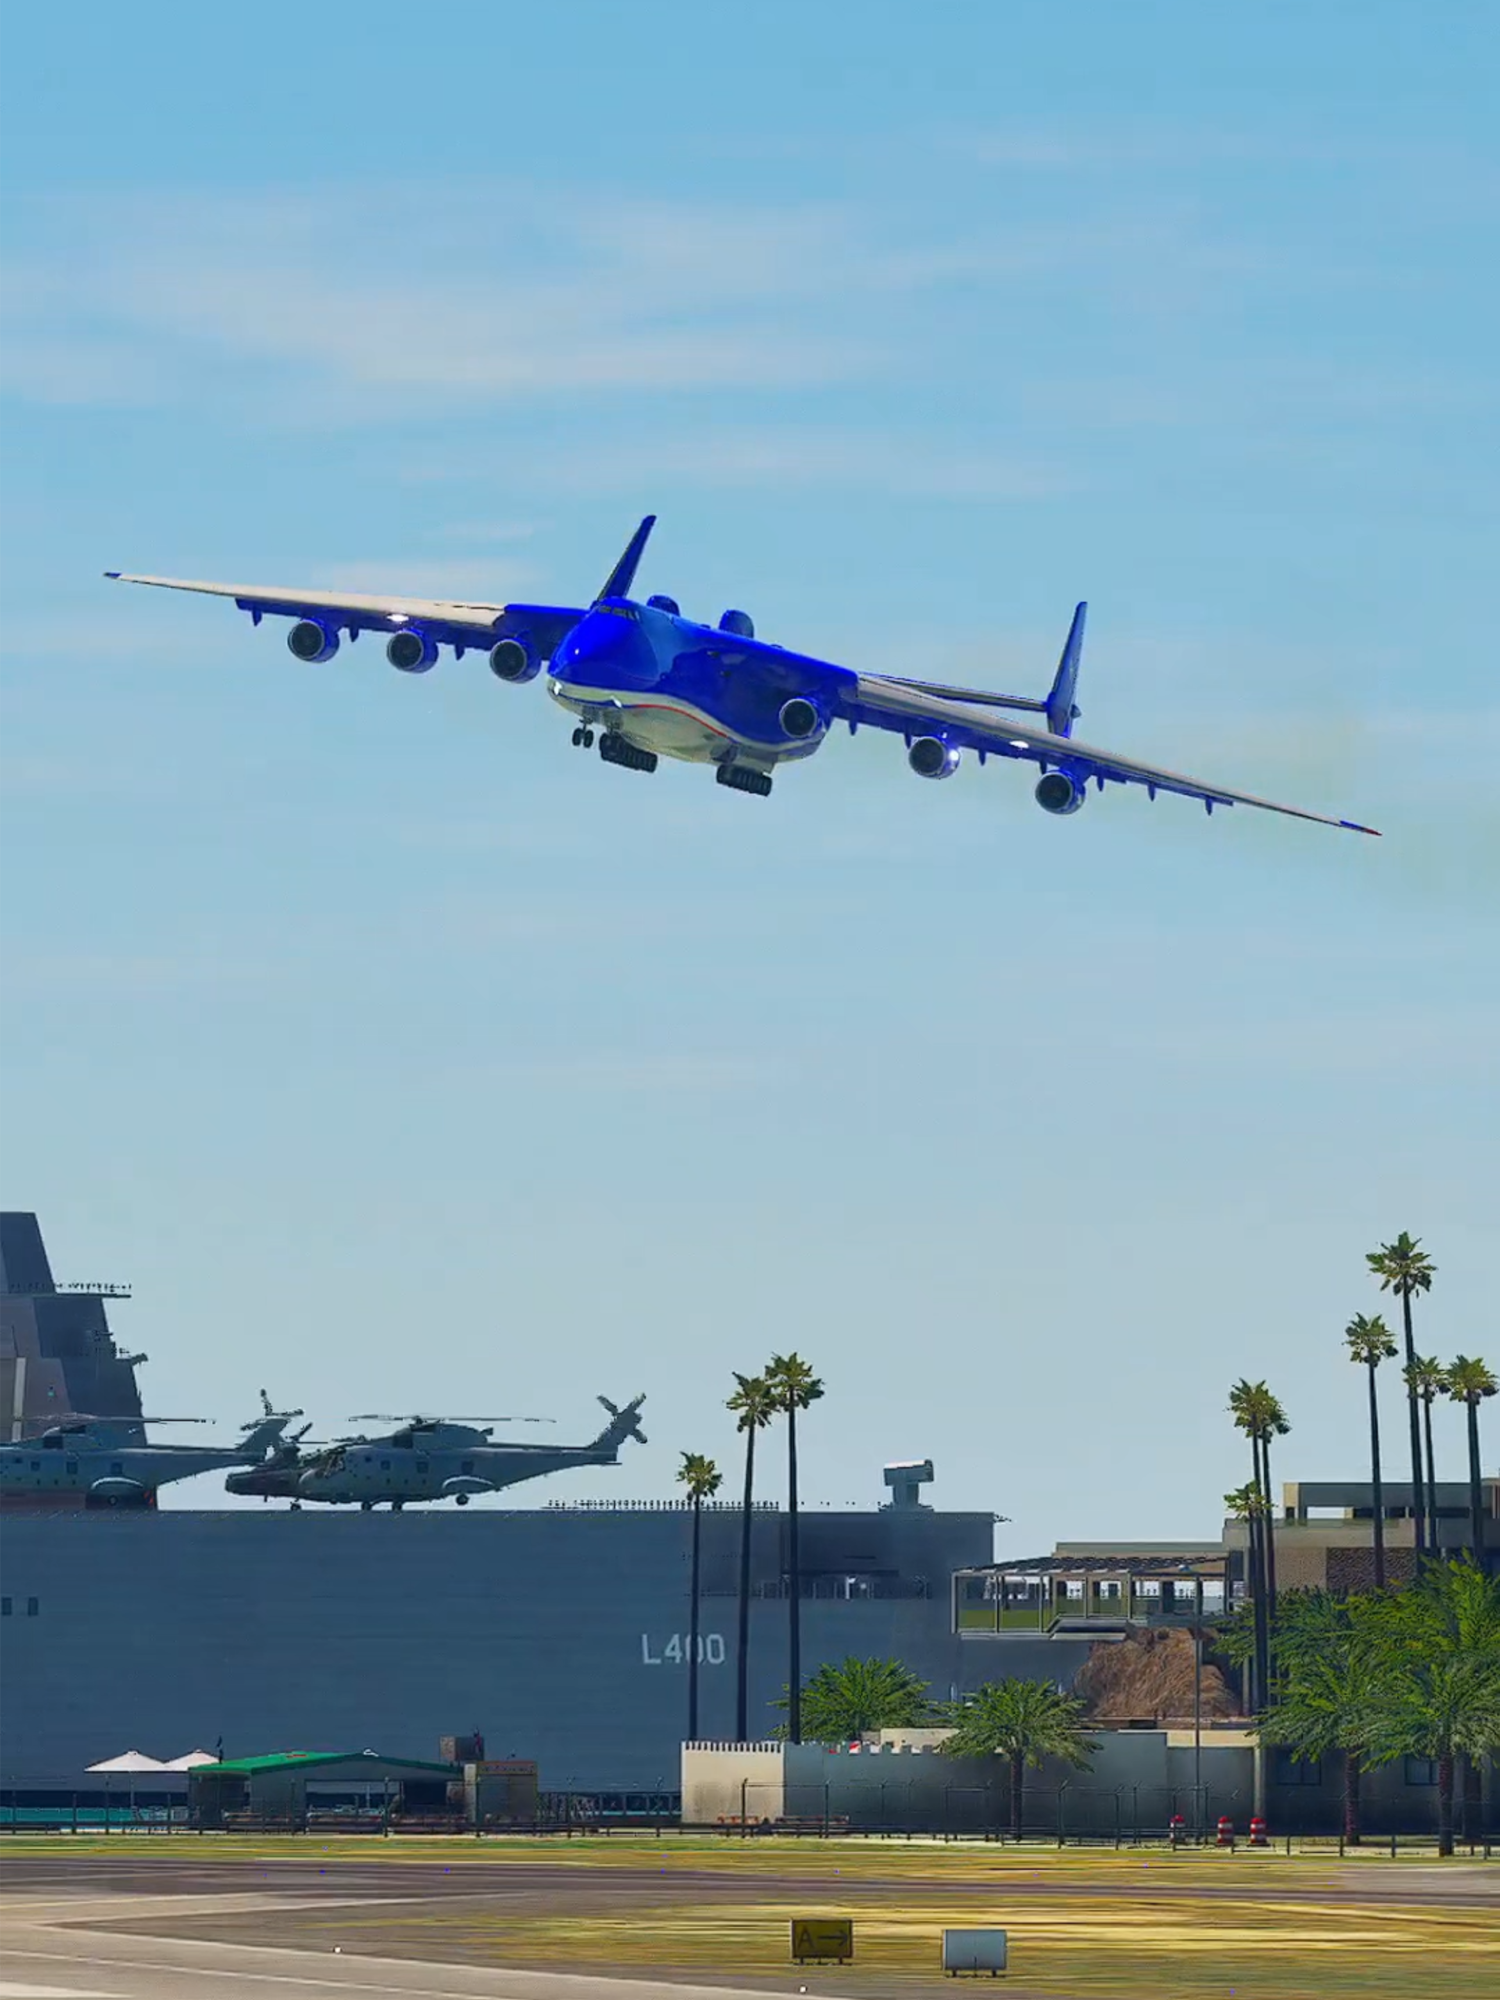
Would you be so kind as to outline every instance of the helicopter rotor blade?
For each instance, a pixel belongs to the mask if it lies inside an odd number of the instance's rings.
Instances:
[[[424,1426],[442,1423],[467,1424],[476,1425],[519,1422],[538,1424],[551,1424],[557,1422],[553,1417],[506,1415],[490,1416],[445,1414],[398,1415],[391,1413],[351,1413],[347,1421],[375,1421]]]

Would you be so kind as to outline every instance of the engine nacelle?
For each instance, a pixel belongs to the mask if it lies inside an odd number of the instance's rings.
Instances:
[[[534,679],[541,669],[541,661],[525,643],[513,638],[506,638],[497,642],[488,655],[490,671],[498,678],[510,684],[520,684]]]
[[[1046,811],[1057,816],[1069,815],[1079,810],[1086,798],[1086,785],[1062,770],[1045,773],[1037,784],[1034,795],[1038,804]]]
[[[330,659],[339,649],[338,632],[312,620],[300,620],[292,626],[287,639],[288,648],[296,658],[307,663],[318,663]]]
[[[821,733],[827,726],[825,717],[815,703],[805,697],[797,696],[786,701],[779,710],[779,723],[785,734],[794,741],[805,741]]]
[[[396,633],[387,643],[386,654],[389,663],[399,671],[418,674],[427,672],[437,663],[440,647],[430,638],[417,630],[404,630]]]
[[[916,739],[909,748],[908,761],[911,769],[919,776],[934,780],[947,780],[957,771],[961,758],[960,750],[939,738],[930,736]]]
[[[719,629],[731,635],[748,639],[753,639],[755,635],[753,620],[748,613],[737,609],[728,609],[722,614],[719,624]]]

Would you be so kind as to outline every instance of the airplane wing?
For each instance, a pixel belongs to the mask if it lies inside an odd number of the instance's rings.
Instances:
[[[1092,778],[1101,789],[1107,782],[1144,785],[1152,798],[1161,790],[1200,800],[1211,813],[1214,806],[1244,804],[1309,821],[1373,835],[1376,829],[1209,783],[1055,734],[1016,715],[995,716],[991,699],[957,690],[930,691],[926,686],[883,676],[856,674],[852,686],[841,684],[836,695],[841,713],[849,720],[914,737],[928,732],[959,748],[1033,762],[1043,769],[1062,770],[1084,785]]]
[[[361,594],[105,572],[110,580],[227,598],[258,622],[265,615],[315,619],[352,636],[364,629],[390,634],[407,626],[418,626],[436,642],[460,648],[492,645],[498,638],[529,634],[547,657],[586,613],[580,608],[519,604],[509,605],[420,598],[398,594]]]

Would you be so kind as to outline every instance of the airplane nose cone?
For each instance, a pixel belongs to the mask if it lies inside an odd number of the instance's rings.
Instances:
[[[646,685],[656,678],[655,658],[634,614],[621,608],[593,611],[570,633],[551,663],[554,679],[585,686],[608,688]]]

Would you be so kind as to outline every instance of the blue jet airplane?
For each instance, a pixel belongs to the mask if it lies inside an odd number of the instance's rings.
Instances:
[[[714,628],[684,617],[676,600],[663,594],[638,602],[629,593],[656,517],[644,519],[590,606],[494,604],[248,586],[106,572],[114,580],[228,597],[258,625],[265,615],[291,618],[288,647],[300,661],[321,664],[366,630],[384,636],[387,662],[404,674],[425,674],[445,648],[483,651],[491,671],[502,683],[524,684],[546,673],[550,695],[576,718],[571,741],[616,766],[651,773],[662,755],[712,766],[720,786],[766,797],[778,767],[813,756],[837,723],[880,729],[903,737],[910,770],[929,781],[952,778],[966,752],[1036,765],[1035,801],[1050,815],[1076,814],[1093,785],[1133,784],[1202,801],[1206,809],[1243,804],[1368,834],[1376,830],[1207,783],[1080,742],[1072,735],[1086,605],[1079,603],[1049,693],[1040,700],[849,669],[758,639],[748,613],[728,609]]]

